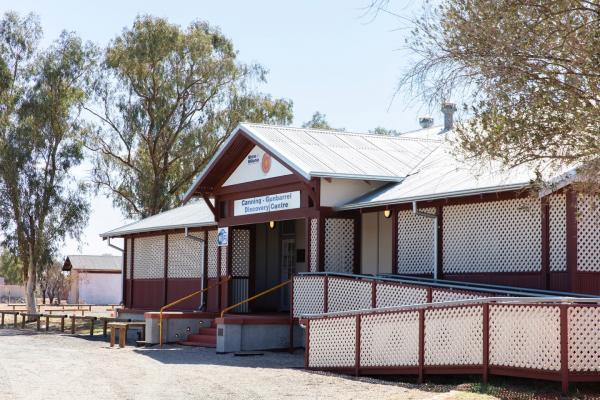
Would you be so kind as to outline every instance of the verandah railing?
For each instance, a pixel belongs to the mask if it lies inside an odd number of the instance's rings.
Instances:
[[[415,374],[421,379],[428,374],[482,374],[485,383],[489,374],[514,376],[561,381],[564,393],[568,390],[568,381],[600,381],[600,299],[544,298],[488,298],[439,303],[343,312],[304,316],[302,322],[306,328],[305,366],[310,369],[333,370],[357,374]]]
[[[295,319],[306,314],[318,314],[330,312],[387,307],[426,303],[500,296],[501,292],[491,291],[477,291],[418,285],[398,282],[393,279],[345,274],[333,273],[305,273],[294,275],[291,293],[292,299],[292,314]]]

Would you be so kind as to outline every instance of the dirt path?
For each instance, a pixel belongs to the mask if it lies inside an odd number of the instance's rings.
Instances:
[[[11,330],[0,330],[0,399],[153,399],[368,399],[465,399],[486,398],[490,397],[454,392],[434,393],[368,379],[358,380],[342,376],[313,373],[302,370],[303,354],[272,353],[266,352],[264,356],[242,357],[215,354],[214,350],[174,346],[163,349],[111,349],[104,340],[53,334],[27,334]]]

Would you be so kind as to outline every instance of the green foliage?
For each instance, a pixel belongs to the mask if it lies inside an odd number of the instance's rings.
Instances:
[[[38,21],[30,16],[21,20],[16,14],[7,13],[0,22],[0,56],[12,72],[8,88],[3,94],[3,107],[0,117],[0,228],[4,233],[6,245],[17,254],[22,265],[27,283],[29,308],[34,302],[33,294],[39,269],[50,261],[52,255],[67,235],[77,236],[82,230],[87,219],[88,211],[85,186],[72,180],[72,169],[84,159],[80,139],[85,129],[79,117],[79,110],[86,97],[84,86],[85,77],[92,64],[94,49],[72,34],[64,33],[47,49],[42,51],[37,48],[37,41],[41,34]]]
[[[23,269],[18,257],[11,252],[7,249],[3,249],[0,255],[0,277],[3,277],[5,279],[5,283],[11,285],[19,285],[23,283]]]
[[[335,129],[330,126],[330,125],[326,119],[326,115],[321,113],[317,110],[312,116],[311,120],[308,121],[302,124],[303,129],[304,128],[319,129]]]
[[[463,93],[468,97],[464,109],[473,119],[459,128],[458,140],[467,155],[477,158],[484,156],[501,161],[510,167],[529,162],[541,169],[548,165],[558,167],[584,165],[582,172],[597,181],[600,171],[600,114],[598,110],[600,94],[600,5],[596,2],[565,0],[541,2],[498,0],[446,0],[437,8],[426,8],[421,18],[415,21],[413,35],[407,44],[419,58],[400,83],[417,90],[428,99],[438,100]]]
[[[194,177],[205,165],[215,150],[238,123],[242,121],[289,124],[292,118],[292,102],[287,100],[277,99],[251,91],[248,85],[253,82],[264,82],[266,72],[261,66],[244,64],[238,61],[232,42],[217,29],[204,22],[194,22],[184,29],[161,18],[143,16],[137,18],[131,28],[126,29],[109,44],[94,85],[95,102],[86,108],[99,121],[99,127],[88,136],[87,146],[97,154],[93,176],[96,186],[112,196],[115,205],[130,217],[146,217],[176,206]]]
[[[394,129],[389,129],[382,127],[376,127],[376,128],[370,131],[370,133],[380,135],[394,136],[398,136],[402,133]]]

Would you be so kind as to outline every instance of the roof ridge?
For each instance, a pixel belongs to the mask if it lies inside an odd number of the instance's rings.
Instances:
[[[331,129],[312,128],[308,128],[271,124],[255,123],[247,122],[243,122],[239,124],[251,127],[258,127],[289,130],[304,131],[315,131],[323,133],[338,134],[352,136],[383,138],[395,139],[402,141],[432,142],[440,142],[442,139],[421,138],[411,137],[402,137],[403,134],[417,132],[418,130],[406,132],[399,135],[387,135],[365,132],[354,132]]]

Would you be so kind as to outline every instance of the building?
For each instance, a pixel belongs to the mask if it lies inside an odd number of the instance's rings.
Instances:
[[[546,177],[553,184],[543,191],[532,191],[533,169],[525,166],[506,171],[496,164],[474,164],[457,158],[452,143],[451,108],[446,110],[445,125],[425,128],[398,137],[242,123],[232,132],[185,194],[187,205],[102,234],[104,238],[124,237],[124,313],[147,319],[147,341],[158,343],[157,309],[192,292],[207,288],[204,293],[174,307],[176,319],[166,322],[165,341],[188,341],[217,346],[219,351],[251,350],[306,345],[306,366],[357,373],[475,373],[482,370],[501,375],[532,376],[563,381],[599,379],[600,337],[585,327],[600,323],[597,300],[585,299],[595,305],[544,304],[548,299],[505,305],[479,304],[488,296],[546,297],[555,296],[587,297],[600,295],[600,210],[597,197],[575,190],[576,171],[554,171]],[[399,307],[397,320],[378,321],[371,313],[382,307]],[[439,310],[439,302],[478,300],[477,305],[462,304]],[[193,319],[215,324],[194,334]],[[363,367],[358,355],[364,348],[371,361]],[[359,314],[374,323],[361,332]],[[306,331],[297,326],[299,318],[306,318]],[[425,326],[432,326],[431,337],[425,340]],[[358,346],[364,334],[370,345]],[[467,350],[473,354],[471,361],[463,361]],[[256,300],[239,304],[253,295],[261,295]],[[407,364],[393,365],[406,355]],[[263,294],[281,283],[281,289]],[[575,363],[567,365],[567,352]],[[438,350],[424,347],[439,343]]]
[[[122,257],[109,255],[68,255],[65,260],[63,266],[63,271],[69,272],[71,279],[68,299],[68,303],[73,304],[119,304],[122,300]]]

